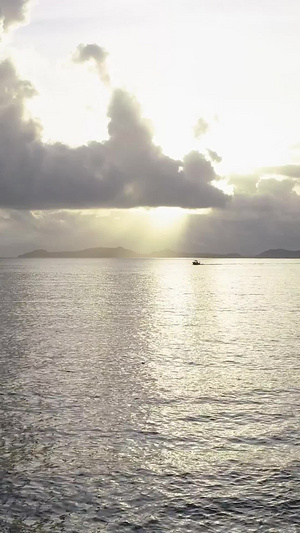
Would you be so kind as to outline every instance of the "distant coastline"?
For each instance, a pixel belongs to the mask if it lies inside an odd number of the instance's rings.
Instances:
[[[136,258],[140,257],[159,258],[300,258],[300,250],[294,251],[282,249],[271,249],[254,256],[248,256],[235,253],[220,254],[216,253],[196,252],[182,252],[170,250],[164,250],[153,252],[149,254],[140,254],[134,251],[121,247],[112,248],[106,247],[97,247],[74,251],[56,251],[50,252],[44,249],[38,249],[19,255],[18,258],[104,258]]]

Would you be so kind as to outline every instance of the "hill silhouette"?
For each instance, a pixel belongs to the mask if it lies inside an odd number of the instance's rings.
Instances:
[[[281,249],[270,249],[268,250],[263,252],[256,257],[263,258],[300,258],[300,250],[293,251],[289,250]]]
[[[108,247],[96,247],[94,248],[90,248],[72,251],[56,251],[50,252],[44,249],[38,249],[19,255],[18,258],[129,258],[142,257],[165,258],[247,258],[295,258],[300,258],[300,250],[293,251],[282,249],[269,249],[255,256],[243,256],[237,253],[231,253],[223,254],[204,252],[184,252],[167,249],[157,251],[147,254],[143,254],[121,247],[112,248]]]
[[[94,248],[90,248],[76,251],[59,251],[49,252],[43,249],[39,249],[26,253],[22,254],[17,257],[21,258],[106,258],[115,258],[138,257],[138,254],[136,252],[126,249],[122,247],[113,248],[99,247]]]

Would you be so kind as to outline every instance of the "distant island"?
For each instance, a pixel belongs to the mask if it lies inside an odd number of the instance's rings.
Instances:
[[[293,251],[284,249],[271,249],[266,251],[265,251],[258,255],[257,257],[262,258],[300,258],[300,250]]]
[[[165,258],[244,258],[248,257],[259,258],[300,258],[300,250],[293,251],[282,249],[271,249],[263,252],[255,256],[242,256],[241,254],[235,253],[222,254],[201,252],[182,252],[170,250],[169,249],[153,252],[149,254],[138,254],[137,252],[121,247],[112,248],[106,247],[97,247],[74,251],[58,251],[50,252],[44,249],[39,249],[19,255],[18,258],[135,258],[142,257]]]
[[[22,254],[17,257],[22,258],[131,258],[140,256],[136,252],[126,249],[122,247],[113,248],[99,247],[94,248],[90,248],[76,251],[59,251],[49,252],[43,249],[39,249],[26,253]]]

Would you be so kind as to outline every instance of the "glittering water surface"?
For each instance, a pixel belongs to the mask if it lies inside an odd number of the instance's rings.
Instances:
[[[0,358],[1,362],[0,393],[1,438],[0,443],[0,531],[140,532],[300,532],[300,425],[299,421],[300,260],[205,260],[205,266],[193,267],[190,259],[160,260],[53,260],[0,260]]]

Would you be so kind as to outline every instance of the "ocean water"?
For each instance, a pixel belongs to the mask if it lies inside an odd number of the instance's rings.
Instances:
[[[0,531],[19,532],[49,531],[94,533],[99,532],[299,532],[300,526],[300,260],[204,260],[204,266],[192,267],[190,259],[0,260]]]

